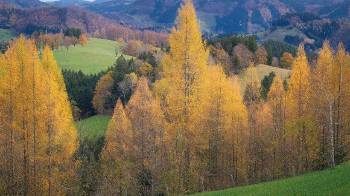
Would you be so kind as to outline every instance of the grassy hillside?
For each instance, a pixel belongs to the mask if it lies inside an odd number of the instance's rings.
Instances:
[[[273,72],[283,80],[287,79],[290,75],[290,70],[279,68],[261,64],[256,66],[258,76],[259,80],[263,80],[265,76],[267,76],[272,72]],[[246,72],[242,72],[239,77],[240,79],[241,87],[241,91],[242,89],[243,93],[246,85]]]
[[[261,41],[273,40],[282,42],[286,42],[285,41],[286,36],[293,36],[298,37],[303,40],[305,39],[309,39],[305,34],[296,28],[294,27],[280,27],[272,31],[273,32],[267,31],[262,33],[258,33],[258,36]]]
[[[10,30],[6,29],[0,29],[0,41],[7,41],[13,38],[14,36]]]
[[[88,74],[94,74],[106,69],[114,63],[116,58],[115,55],[117,50],[119,50],[119,46],[117,42],[103,39],[91,38],[87,46],[82,46],[78,45],[74,47],[75,46],[71,46],[67,51],[64,47],[58,50],[54,53],[57,60],[62,69],[68,69],[78,71],[80,70]]]
[[[80,139],[94,139],[98,138],[103,137],[107,128],[109,120],[110,120],[110,116],[103,116],[97,115],[81,121],[77,122],[77,128],[79,132]]]
[[[276,195],[281,195],[286,196],[291,195],[313,195],[317,196],[328,195],[333,195],[346,196],[350,195],[350,162],[339,166],[334,169],[324,170],[326,171],[315,172],[300,176],[282,180],[267,183],[263,183],[255,185],[224,190],[222,191],[202,193],[203,194],[195,194],[198,196],[204,196],[247,195],[261,196]]]

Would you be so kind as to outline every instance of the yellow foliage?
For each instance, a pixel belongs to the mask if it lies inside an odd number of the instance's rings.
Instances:
[[[310,96],[310,89],[311,91],[310,82],[310,70],[307,58],[305,52],[304,48],[301,44],[298,49],[298,53],[292,65],[292,71],[291,76],[289,82],[287,95],[288,97],[289,112],[287,113],[295,114],[299,116],[306,115],[308,107]]]
[[[6,193],[11,195],[32,193],[40,195],[46,193],[50,190],[56,194],[64,194],[66,189],[73,193],[75,166],[76,164],[71,159],[77,147],[77,135],[72,116],[63,78],[54,59],[51,49],[47,45],[43,51],[41,62],[33,40],[26,40],[22,35],[18,40],[14,41],[0,62],[0,69],[2,72],[0,87],[0,128],[4,130],[0,135],[0,143],[6,145],[0,151],[6,152],[0,161],[2,166],[7,166],[3,169],[14,172],[8,172],[9,176],[0,176],[6,178],[7,186]],[[65,185],[64,181],[69,182]],[[44,185],[48,182],[49,186]]]
[[[109,72],[108,73],[101,77],[99,81],[97,82],[96,86],[92,103],[94,108],[98,114],[110,114],[111,112],[110,110],[111,106],[109,103],[111,99],[112,93],[112,88],[114,81],[111,74],[113,73]]]

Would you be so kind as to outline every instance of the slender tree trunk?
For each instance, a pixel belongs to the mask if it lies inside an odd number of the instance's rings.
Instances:
[[[14,158],[15,154],[14,149],[14,133],[12,123],[13,125],[13,118],[14,113],[13,108],[14,107],[13,102],[13,92],[12,88],[13,88],[12,80],[10,78],[9,93],[9,106],[8,123],[10,131],[10,135],[9,142],[10,143],[9,150],[9,179],[8,192],[11,196],[12,193],[14,196],[15,192],[14,188],[15,184],[13,183],[15,183],[14,178],[15,178],[14,173]],[[10,76],[12,79],[12,71],[10,71]]]
[[[334,137],[335,142],[334,147],[334,151],[339,151],[339,144],[342,144],[341,137],[341,121],[342,119],[340,110],[341,106],[342,98],[342,93],[343,75],[343,66],[344,65],[340,64],[340,68],[338,78],[339,76],[338,86],[337,105],[337,110],[336,108],[337,115],[335,123],[335,131],[335,139]],[[335,160],[335,162],[338,162],[338,160]]]
[[[184,126],[183,133],[181,133],[185,135],[185,139],[184,160],[184,168],[183,183],[185,190],[185,192],[190,190],[190,165],[191,160],[190,155],[189,134],[188,132],[190,131],[188,126],[189,120],[190,91],[191,86],[190,81],[190,72],[189,57],[189,53],[188,55],[189,50],[188,33],[189,32],[188,28],[189,28],[188,20],[186,17],[186,27],[185,40],[186,46],[184,49],[185,54],[184,75]]]
[[[21,110],[22,116],[22,120],[21,118],[22,124],[21,128],[23,132],[22,140],[23,138],[23,176],[24,174],[23,183],[23,195],[27,195],[28,193],[28,185],[29,181],[28,176],[28,131],[26,127],[26,122],[25,117],[26,113],[26,109],[24,105],[23,104]],[[21,95],[24,99],[25,96],[23,87],[25,83],[24,78],[24,62],[21,62],[21,84],[22,88],[21,91]]]
[[[329,167],[333,168],[335,167],[335,163],[334,146],[334,137],[333,120],[333,103],[329,103],[329,121],[328,132],[329,138],[327,144],[328,142],[329,159],[329,163],[328,161]]]
[[[48,195],[51,196],[52,194],[52,140],[53,128],[52,115],[51,110],[52,110],[51,89],[50,85],[49,84],[48,91],[48,120],[47,124],[48,132],[48,169]]]
[[[36,93],[35,76],[35,68],[34,61],[32,65],[33,70],[32,77],[33,84],[32,89],[32,102],[33,120],[33,158],[33,176],[33,180],[32,184],[34,185],[34,196],[38,195],[37,194],[37,165],[36,160],[37,154],[36,149],[37,151],[36,142],[37,144],[36,138],[37,140],[36,129],[36,107],[35,100],[36,96],[35,91]]]

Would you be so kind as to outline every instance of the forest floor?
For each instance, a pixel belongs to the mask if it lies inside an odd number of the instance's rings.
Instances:
[[[254,185],[247,186],[234,188],[220,191],[195,194],[195,196],[228,196],[234,195],[257,196],[262,196],[281,195],[285,196],[302,195],[312,195],[323,196],[329,195],[346,196],[350,196],[350,162],[348,162],[331,169],[322,171],[312,172],[304,175],[280,180],[271,182],[262,183]]]

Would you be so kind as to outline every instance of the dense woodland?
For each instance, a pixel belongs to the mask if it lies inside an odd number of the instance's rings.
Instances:
[[[350,56],[341,44],[335,51],[326,40],[315,61],[311,62],[302,45],[296,50],[273,44],[258,46],[253,37],[233,37],[227,46],[224,38],[207,43],[203,41],[195,11],[191,1],[186,1],[179,11],[175,26],[170,33],[168,41],[169,48],[159,50],[146,48],[136,41],[127,44],[123,51],[138,57],[127,61],[122,55],[109,70],[93,76],[67,71],[61,73],[52,53],[52,45],[38,48],[34,40],[21,37],[11,43],[8,50],[0,58],[0,193],[6,195],[165,195],[193,193],[262,182],[302,174],[309,171],[331,168],[349,159],[350,137]],[[95,113],[112,115],[105,138],[97,141],[80,141],[72,118],[77,107],[82,117]],[[285,81],[272,73],[260,82],[254,64],[273,62],[278,55],[278,66],[291,68],[291,76]],[[246,87],[242,90],[237,74],[241,69],[246,71]]]

